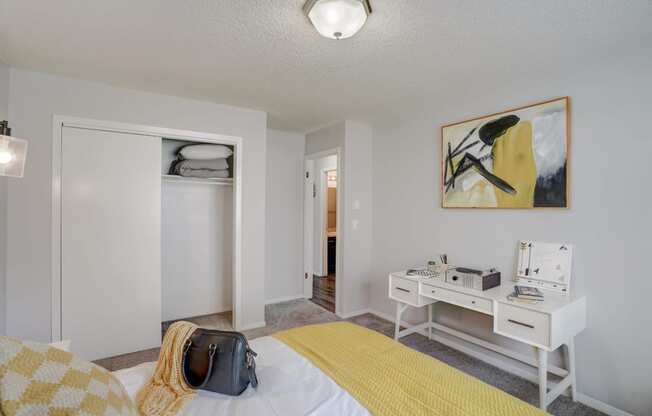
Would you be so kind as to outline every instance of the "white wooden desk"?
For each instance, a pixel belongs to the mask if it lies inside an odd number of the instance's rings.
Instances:
[[[416,332],[427,330],[431,339],[433,328],[448,334],[526,363],[538,368],[540,408],[545,410],[550,403],[570,387],[572,396],[576,398],[574,337],[586,327],[586,297],[573,297],[546,291],[544,301],[536,304],[531,304],[509,301],[506,296],[513,292],[514,282],[505,282],[500,286],[484,291],[480,291],[450,284],[438,278],[426,278],[407,275],[404,271],[389,274],[389,297],[397,302],[396,313],[395,339]],[[532,346],[536,349],[534,358],[520,354],[432,321],[432,305],[437,302],[444,302],[493,316],[493,332]],[[403,312],[409,307],[419,307],[428,306],[428,321],[405,329],[400,330],[400,323]],[[548,365],[547,354],[563,345],[565,346],[566,369]],[[547,372],[549,372],[564,378],[548,391]]]

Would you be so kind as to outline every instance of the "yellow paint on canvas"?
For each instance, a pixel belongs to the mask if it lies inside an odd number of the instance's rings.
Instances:
[[[495,208],[497,204],[492,184],[483,179],[481,179],[467,191],[457,190],[450,190],[445,196],[445,200],[446,206],[477,208]]]
[[[494,189],[498,208],[529,208],[533,207],[534,194],[537,176],[536,166],[532,150],[532,126],[530,122],[521,122],[511,128],[502,136],[497,139],[493,147],[493,173],[511,185],[517,192],[513,195],[496,188]]]

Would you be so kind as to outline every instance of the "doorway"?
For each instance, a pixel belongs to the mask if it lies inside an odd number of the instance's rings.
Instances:
[[[334,313],[335,312],[336,290],[337,226],[337,169],[332,169],[324,172],[321,179],[326,182],[321,186],[326,189],[322,195],[326,198],[316,198],[319,204],[318,209],[325,210],[323,217],[323,224],[316,222],[318,228],[325,226],[325,231],[326,243],[320,245],[326,248],[322,251],[320,260],[322,264],[320,268],[316,268],[313,277],[313,296],[311,300],[315,303]],[[316,233],[317,238],[322,238],[324,237]],[[316,273],[320,270],[319,274]]]
[[[342,174],[338,148],[333,150],[306,156],[305,214],[304,223],[305,234],[304,243],[305,268],[304,279],[304,296],[316,304],[333,313],[338,313],[338,295],[341,278],[341,237],[340,232]]]

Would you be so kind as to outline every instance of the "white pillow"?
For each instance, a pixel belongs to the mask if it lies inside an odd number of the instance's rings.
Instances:
[[[233,151],[229,147],[221,145],[202,144],[200,145],[189,145],[184,147],[179,151],[179,155],[182,159],[201,160],[205,160],[226,158],[232,155]]]
[[[50,343],[49,346],[56,348],[63,351],[70,352],[71,340],[62,340],[62,341]]]

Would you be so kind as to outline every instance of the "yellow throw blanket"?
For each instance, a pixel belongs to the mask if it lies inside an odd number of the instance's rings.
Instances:
[[[404,346],[377,332],[346,322],[331,323],[301,327],[277,333],[273,336],[304,356],[346,390],[374,415],[437,416],[540,416],[546,413],[506,393],[424,354]]]
[[[172,416],[178,414],[183,408],[195,395],[195,391],[188,386],[182,374],[182,367],[183,349],[186,341],[198,327],[194,324],[182,321],[172,324],[166,332],[156,368],[152,377],[149,381],[138,393],[136,399],[136,406],[141,415],[148,416]]]

